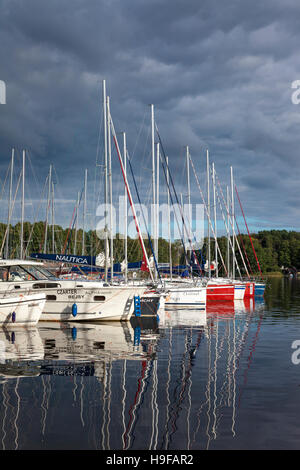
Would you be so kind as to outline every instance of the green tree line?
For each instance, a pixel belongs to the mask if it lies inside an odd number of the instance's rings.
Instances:
[[[283,230],[269,230],[251,234],[253,246],[262,272],[267,273],[281,270],[282,266],[287,267],[292,266],[300,270],[300,232]],[[56,225],[47,227],[47,234],[46,253],[84,254],[93,256],[104,251],[104,241],[95,230],[86,231],[84,235],[84,251],[83,247],[83,232],[80,228],[75,235],[75,230],[73,230]],[[45,228],[45,222],[41,221],[34,224],[25,221],[23,229],[23,244],[26,258],[34,252],[44,252]],[[251,242],[248,235],[243,234],[237,237],[247,268],[252,274],[257,274],[259,270]],[[10,226],[9,235],[9,258],[20,258],[20,244],[21,224],[17,222],[16,226]],[[142,259],[142,252],[139,241],[135,238],[128,237],[128,262],[138,261]],[[171,243],[172,259],[173,265],[185,263],[185,254],[180,240]],[[124,258],[124,240],[118,233],[113,241],[114,258],[115,262],[121,262]],[[169,242],[161,237],[158,242],[158,254],[159,262],[169,263]],[[227,266],[228,241],[226,237],[218,237],[218,243],[224,262]],[[6,224],[0,223],[0,236],[1,256],[4,257],[5,249],[5,234],[7,230]],[[206,238],[202,248],[196,252],[200,263],[206,260],[208,247]],[[236,242],[235,251],[240,269],[244,272],[242,260]],[[146,249],[150,256],[151,250],[147,237],[144,238]],[[215,249],[213,240],[211,239],[211,258],[213,261]],[[222,263],[219,256],[219,265],[221,270]],[[230,258],[232,264],[232,252]]]

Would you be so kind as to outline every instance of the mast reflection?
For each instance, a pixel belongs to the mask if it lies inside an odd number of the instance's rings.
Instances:
[[[108,450],[113,449],[151,449],[155,450],[182,449],[190,450],[211,448],[223,432],[235,439],[237,431],[238,412],[258,338],[264,311],[263,303],[259,305],[252,302],[208,303],[206,312],[177,310],[167,312],[158,319],[132,318],[132,322],[100,324],[41,323],[35,328],[0,332],[0,367],[2,402],[0,409],[2,421],[1,437],[2,449],[21,448],[74,448],[74,442],[80,442],[79,447]],[[29,403],[34,403],[30,430],[36,436],[33,447],[28,426]],[[60,443],[51,441],[56,432],[64,432],[65,441]],[[74,428],[66,425],[74,421]]]

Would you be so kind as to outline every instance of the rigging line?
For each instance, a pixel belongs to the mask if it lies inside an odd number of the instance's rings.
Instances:
[[[188,233],[184,219],[183,213],[178,199],[177,192],[176,192],[173,180],[166,158],[166,156],[159,132],[158,131],[157,125],[155,124],[156,128],[156,132],[157,132],[166,165],[167,169],[168,167],[169,176],[177,203],[181,216],[182,224],[186,232],[187,237],[190,245],[191,251],[193,254],[197,264],[200,270],[201,274],[203,274],[203,271],[200,265],[199,261],[193,248],[189,233]],[[169,186],[167,180],[167,176],[163,161],[161,159],[165,177],[168,187],[172,204],[174,207],[173,200]],[[186,259],[187,260],[187,256],[183,240],[181,236],[181,239],[183,246]],[[176,216],[176,220],[178,225],[179,233],[181,233],[181,229],[180,229],[178,221]],[[193,277],[193,271],[191,265],[191,273]],[[187,261],[187,265],[191,264]],[[174,214],[176,213],[174,210]],[[201,257],[202,259],[202,254]]]
[[[143,174],[142,169],[143,171],[143,167],[145,164],[145,160],[149,155],[148,153],[146,156],[146,148],[150,147],[149,146],[148,141],[149,143],[150,135],[150,129],[148,129],[148,132],[145,140],[144,147],[141,159],[140,171],[139,178],[139,183],[140,187],[142,183],[142,178]],[[151,165],[151,169],[152,171],[152,167]],[[150,171],[150,168],[149,169]]]
[[[237,189],[236,185],[235,184],[235,189],[238,199],[239,203],[243,216],[247,230],[250,240],[255,257],[257,263],[261,276],[262,280],[263,278],[263,277],[259,262],[254,247],[251,236],[249,230],[244,213],[240,199]]]
[[[155,265],[160,281],[162,282],[160,273],[158,267],[158,266],[151,239],[147,225],[144,212],[143,207],[141,203],[140,197],[136,183],[130,159],[127,151],[127,157],[129,164],[136,192],[139,204],[140,204],[142,214],[149,242],[151,250],[154,260]]]
[[[27,150],[26,152],[27,158],[28,161],[29,159],[29,162],[31,169],[35,182],[36,186],[39,187],[40,185],[40,180],[39,182],[33,165],[32,160],[33,155],[32,155],[31,151]]]
[[[40,252],[42,251],[42,247],[44,244],[46,230],[47,220],[45,220],[44,225],[43,236],[42,240],[40,244],[39,250]],[[49,176],[50,178],[49,172],[48,175],[47,174],[45,185],[49,180]],[[47,214],[50,206],[50,200],[49,198],[49,203],[47,209]]]
[[[217,200],[219,204],[223,220],[227,234],[229,234],[229,228],[226,222],[225,216],[224,214],[222,205],[217,188],[216,187],[216,192]],[[240,277],[242,279],[241,271],[240,270],[235,254],[233,246],[233,244],[230,237],[228,239],[232,252],[233,257]],[[225,205],[225,208],[227,208],[227,205]],[[217,176],[216,172],[215,175],[216,176]],[[227,214],[229,214],[228,211]]]
[[[234,217],[238,231],[239,237],[240,238],[243,249],[247,262],[249,269],[252,275],[253,275],[253,272],[251,266],[246,250],[243,240],[243,237],[241,233],[240,232],[238,223],[236,218],[234,215]]]
[[[137,137],[135,143],[132,154],[131,158],[134,159],[137,146],[139,140],[142,132],[142,130],[145,126],[146,112],[146,108],[144,111],[143,119],[141,123]],[[148,129],[148,133],[146,139],[144,139],[144,149],[142,159],[142,164],[140,165],[140,169],[142,169],[143,163],[145,158],[146,150],[145,150],[148,146],[149,133],[150,131]],[[141,186],[141,180],[142,176],[140,171],[139,180],[140,180],[139,183]]]
[[[147,208],[150,204],[151,206],[152,188],[152,183],[150,179],[149,178],[148,189],[144,189],[146,190],[142,192],[145,194],[144,200],[144,204]],[[140,187],[142,183],[140,181]],[[128,152],[127,153],[128,155]]]
[[[2,200],[5,187],[7,178],[8,177],[9,171],[11,167],[11,162],[8,167],[4,181],[2,185],[1,195],[0,196],[0,200]]]
[[[22,170],[21,170],[18,181],[12,206],[11,210],[11,214],[12,214],[14,207],[18,190],[21,179],[22,174]],[[0,256],[2,257],[3,250],[5,241],[9,227],[7,225],[5,232],[2,243],[0,251]]]
[[[75,223],[76,223],[78,212],[78,208],[80,204],[82,198],[83,190],[84,189],[82,189],[80,197],[78,207],[77,204],[77,200],[76,202],[74,210],[76,210],[75,215],[73,214],[74,218],[72,226],[71,231],[73,231]],[[71,238],[70,236],[69,238],[70,229],[67,238],[68,242],[66,247],[65,250],[65,254],[66,254],[70,244]]]
[[[65,204],[69,204],[70,201],[65,199],[63,194],[61,190],[60,189],[60,183],[57,172],[55,166],[52,166],[52,171],[54,170],[55,175],[56,179],[56,197],[56,201],[60,199],[62,202],[66,201]],[[62,230],[60,234],[60,242],[62,245],[62,240],[63,234],[66,229],[65,230],[62,226]]]
[[[96,159],[95,166],[96,170],[95,170],[94,189],[94,200],[96,200],[96,182],[98,181],[97,176],[97,167],[101,165],[98,165],[98,160],[100,149],[100,137],[102,134],[102,128],[104,125],[103,120],[104,122],[102,109],[100,106],[100,116],[101,116],[99,120],[98,135],[96,151]],[[102,158],[101,163],[103,163],[104,158],[102,153]],[[100,173],[101,175],[101,170]]]
[[[194,255],[194,259],[200,270],[201,274],[203,274],[203,271],[200,265],[199,261],[193,248],[192,245],[189,232],[188,232],[184,218],[184,215],[180,204],[179,203],[177,192],[176,192],[172,176],[167,161],[166,156],[159,132],[158,133],[158,128],[156,124],[155,124],[160,143],[163,153],[165,162],[169,172],[169,176],[172,186],[177,203],[180,211],[183,228],[185,229],[188,240],[190,245],[191,251]],[[166,171],[165,172],[163,161],[162,164],[163,167],[166,180],[167,180]],[[201,258],[202,258],[202,254],[200,249]],[[191,265],[191,272],[193,271]],[[178,225],[178,227],[180,233],[180,229]],[[195,237],[194,235],[194,240],[196,241]],[[171,196],[171,191],[170,193],[170,198]]]
[[[132,159],[134,158],[137,145],[139,139],[141,134],[142,129],[144,126],[146,115],[146,108],[144,111],[144,115],[143,120],[141,124],[137,139],[136,140],[135,145],[133,149],[132,155]]]
[[[193,236],[195,244],[197,242],[195,234],[195,233],[192,228],[192,208],[190,208],[189,211],[189,217],[191,220],[187,219],[189,220],[189,225],[190,231]],[[184,158],[184,169],[185,172],[188,173],[188,167],[186,159],[183,154],[182,158]],[[204,260],[202,255],[202,251],[199,247],[199,251],[198,249],[200,256],[202,265],[204,265]],[[190,152],[188,152],[189,158],[190,159],[191,157]],[[202,274],[202,269],[201,272]]]
[[[28,150],[26,150],[27,163],[28,162],[29,162],[30,168],[31,171],[34,179],[37,191],[39,191],[40,186],[41,188],[41,183],[38,179],[34,170],[33,164],[32,161],[32,155],[30,151]],[[27,186],[27,195],[29,191],[29,200],[30,198],[31,188],[30,184],[28,185]]]
[[[167,176],[165,167],[163,162],[161,158],[162,167],[163,169],[166,182],[169,191],[171,203],[172,207],[173,205],[173,210],[177,225],[180,236],[180,238],[183,248],[186,264],[188,266],[190,265],[186,251],[184,241],[182,237],[182,230],[181,230],[177,215],[175,208],[175,203],[174,205],[173,199],[168,181],[167,180]]]
[[[46,186],[48,178],[49,177],[46,177],[43,190],[42,189],[42,193],[39,205],[36,212],[36,215],[33,222],[29,236],[29,237],[24,254],[25,259],[26,257],[27,252],[29,245],[30,241],[31,243],[31,238],[33,234],[34,228],[34,226],[36,222],[38,214],[42,201],[42,200]]]
[[[62,254],[66,254],[66,250],[69,237],[74,218],[76,210],[77,202],[77,200],[76,199],[72,216],[68,230],[67,235],[64,246],[62,252]]]
[[[7,178],[9,173],[10,167],[11,169],[12,162],[10,162],[9,166],[8,166],[4,182],[3,181],[2,188],[0,198],[0,202],[3,199],[4,191],[6,183]],[[9,216],[8,217],[9,221],[11,220],[10,217],[11,217],[11,213],[7,215]]]
[[[125,173],[123,162],[121,156],[119,147],[111,115],[109,115],[109,122],[111,126],[112,130],[113,138],[117,152],[118,157],[121,168],[121,170],[128,197],[132,211],[136,227],[136,228],[139,238],[142,250],[145,257],[151,278],[152,282],[154,281],[148,257],[145,248],[138,221],[132,199],[130,189],[128,183],[127,176]]]
[[[189,157],[192,167],[196,181],[202,200],[208,219],[210,225],[212,230],[215,241],[217,244],[218,253],[219,253],[225,272],[226,276],[228,276],[227,268],[226,267],[219,245],[217,241],[217,239],[210,216],[205,200],[196,171],[190,154],[189,152]]]
[[[223,202],[228,216],[228,220],[230,225],[233,225],[233,220],[226,202],[224,195],[218,176],[216,172],[215,171],[215,175],[217,180],[218,186],[219,186]],[[248,278],[250,278],[249,273],[245,264],[244,258],[243,258],[238,240],[235,234],[234,235],[236,243],[237,241],[237,246],[238,246],[242,261],[243,261],[244,267],[247,274]],[[229,226],[227,229],[227,226],[225,222],[225,219],[223,218],[227,233],[229,234]],[[233,252],[233,249],[233,248],[230,237],[228,239],[231,246]],[[237,225],[237,222],[235,216],[234,217]],[[234,258],[236,254],[233,253]]]
[[[128,250],[128,260],[130,257],[130,260],[132,255],[136,249],[135,243],[132,243],[130,248]],[[151,187],[151,183],[150,181],[148,191],[144,192],[149,195],[146,197],[146,201],[145,205],[148,206],[150,203],[150,197]]]
[[[235,232],[233,235],[235,241],[236,241],[238,248],[244,267],[246,273],[248,277],[249,279],[250,277],[250,276],[247,268],[245,262],[243,255],[241,251],[240,245],[237,238]],[[227,210],[227,216],[228,214],[231,222],[231,225],[234,226],[234,218],[233,220],[234,215],[233,214],[230,218],[229,208],[227,208],[227,206],[225,202],[225,199],[223,199],[225,206],[225,207]],[[233,248],[233,255],[235,259],[236,264],[238,265],[235,254],[235,250]],[[219,202],[219,195],[218,190],[219,189],[215,188],[218,199]],[[242,277],[240,272],[239,267],[238,268],[238,270],[241,277]],[[215,176],[217,176],[216,171],[215,172]],[[229,227],[228,229],[228,234],[229,232]]]

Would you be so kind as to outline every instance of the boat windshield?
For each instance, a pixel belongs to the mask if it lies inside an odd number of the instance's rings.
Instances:
[[[0,270],[0,281],[5,282],[15,282],[30,281],[39,280],[37,279],[43,280],[47,277],[42,277],[41,273],[34,271],[36,270],[30,270],[31,266],[27,266],[30,268],[28,270],[22,266],[18,265],[9,265],[11,266],[1,267]]]
[[[46,268],[42,266],[36,266],[36,269],[39,271],[49,279],[53,280],[57,280],[58,278],[50,271]]]
[[[33,265],[23,265],[25,266],[20,266],[18,267],[25,271],[25,275],[29,275],[30,276],[29,279],[31,280],[32,278],[36,280],[44,280],[48,279],[48,277]]]

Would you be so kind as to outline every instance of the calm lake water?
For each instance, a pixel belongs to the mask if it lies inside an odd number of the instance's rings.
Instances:
[[[261,449],[300,449],[300,355],[292,346],[300,348],[300,282],[286,279],[271,279],[263,301],[222,305],[209,305],[205,314],[194,311],[169,311],[158,321],[105,324],[79,324],[41,323],[35,328],[28,329],[0,330],[0,450],[20,449],[135,450]]]

